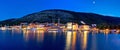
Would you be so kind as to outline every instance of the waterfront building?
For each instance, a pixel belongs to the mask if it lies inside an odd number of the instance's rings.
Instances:
[[[72,30],[73,26],[72,28],[73,24],[74,23],[70,22],[68,23],[67,24],[67,30]]]
[[[72,30],[78,30],[78,24],[77,23],[73,23]]]
[[[70,22],[68,23],[67,24],[67,30],[78,30],[78,25],[79,24]]]
[[[79,30],[83,30],[88,31],[90,30],[90,26],[88,25],[80,25],[79,28]]]

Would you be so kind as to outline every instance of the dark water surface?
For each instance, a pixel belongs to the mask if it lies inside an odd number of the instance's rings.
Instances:
[[[120,34],[116,34],[112,33],[113,34],[96,33],[92,33],[88,31],[84,31],[80,32],[76,31],[72,31],[58,32],[55,31],[45,32],[41,30],[37,31],[24,31],[16,30],[18,31],[12,30],[8,30],[10,31],[0,31],[0,50],[120,50]]]

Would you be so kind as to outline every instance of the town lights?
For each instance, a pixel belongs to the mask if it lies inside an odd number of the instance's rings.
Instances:
[[[90,26],[88,25],[82,25],[78,28],[80,28],[80,30],[85,30],[86,31],[90,30]]]
[[[67,23],[67,29],[70,30],[72,29],[72,23]]]
[[[1,30],[6,30],[6,27],[1,27]]]

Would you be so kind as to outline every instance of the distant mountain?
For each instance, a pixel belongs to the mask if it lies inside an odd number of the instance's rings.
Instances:
[[[119,17],[105,16],[97,14],[91,13],[76,12],[72,11],[64,10],[56,9],[52,9],[50,10],[45,10],[38,12],[26,15],[26,16],[16,19],[11,19],[5,20],[0,22],[0,25],[15,25],[19,24],[23,22],[29,22],[27,23],[36,22],[41,22],[39,23],[49,22],[50,23],[54,21],[55,22],[59,21],[58,20],[59,18],[61,23],[74,22],[80,24],[81,24],[80,21],[83,21],[87,24],[100,24],[104,23],[109,24],[120,24],[120,18]]]

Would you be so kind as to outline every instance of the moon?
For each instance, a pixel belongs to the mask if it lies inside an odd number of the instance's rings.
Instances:
[[[93,4],[96,4],[96,1],[93,1]]]

